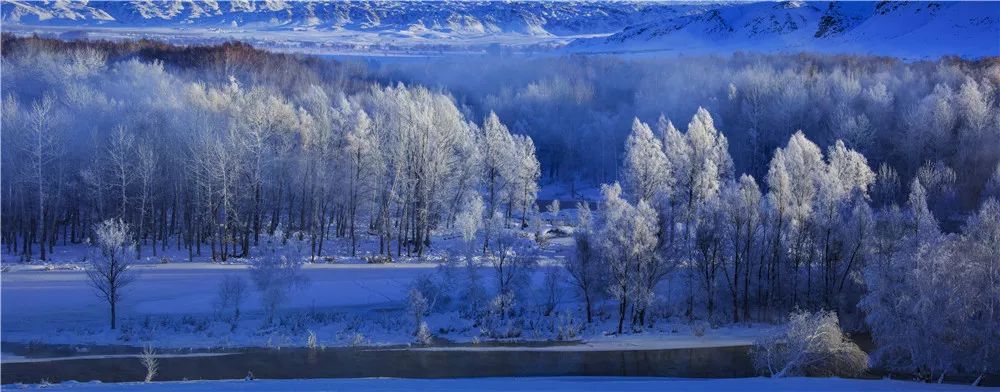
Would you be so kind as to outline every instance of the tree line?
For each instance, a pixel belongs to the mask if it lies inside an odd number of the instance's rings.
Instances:
[[[431,244],[431,231],[452,228],[457,216],[474,203],[485,203],[488,213],[510,219],[534,206],[540,169],[531,138],[512,134],[494,113],[474,122],[446,93],[404,84],[353,83],[310,78],[307,84],[282,79],[259,81],[255,76],[270,69],[242,71],[216,82],[188,71],[178,59],[171,66],[159,60],[145,61],[136,54],[112,57],[117,46],[90,45],[62,47],[48,41],[27,38],[4,47],[3,242],[7,252],[21,254],[24,260],[47,259],[55,246],[87,241],[95,224],[114,217],[131,226],[138,256],[156,255],[169,247],[186,250],[190,257],[208,256],[215,261],[248,256],[264,234],[308,239],[311,259],[331,253],[323,247],[329,237],[349,240],[351,256],[357,256],[360,238],[377,237],[380,257],[421,256]],[[256,52],[225,46],[212,53],[227,54],[218,64],[240,63]]]
[[[662,115],[669,119],[685,119],[703,106],[730,140],[730,152],[735,168],[760,180],[766,176],[772,153],[798,131],[825,149],[838,140],[869,157],[875,170],[884,162],[894,168],[906,184],[928,163],[956,172],[942,195],[932,194],[931,210],[953,232],[962,218],[984,201],[983,191],[1000,162],[999,100],[1000,68],[997,57],[970,60],[955,58],[915,61],[858,55],[736,53],[731,55],[682,56],[663,58],[624,59],[614,56],[476,58],[399,62],[372,71],[376,76],[447,88],[461,101],[483,114],[491,110],[510,120],[512,131],[531,136],[538,147],[544,181],[575,184],[580,188],[621,180],[620,163],[624,158],[624,145],[634,116],[653,124]]]
[[[893,167],[884,164],[873,170],[865,156],[838,140],[825,151],[799,131],[774,151],[762,184],[750,174],[735,174],[725,135],[716,128],[709,111],[699,108],[683,132],[662,117],[654,129],[636,118],[625,144],[621,182],[603,186],[598,213],[591,214],[586,204],[581,204],[573,254],[566,266],[580,297],[584,299],[587,321],[592,321],[592,306],[606,299],[616,304],[617,332],[640,331],[652,324],[646,316],[653,306],[666,306],[666,313],[716,322],[782,321],[791,311],[833,310],[855,330],[870,330],[877,346],[874,359],[890,368],[943,377],[947,373],[983,374],[996,371],[1000,317],[1000,202],[991,196],[966,220],[960,233],[945,234],[930,208],[933,167],[926,167],[908,184],[902,185]],[[663,299],[662,283],[682,281],[680,300]]]

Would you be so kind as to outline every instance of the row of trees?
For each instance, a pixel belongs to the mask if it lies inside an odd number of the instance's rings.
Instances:
[[[568,58],[495,58],[398,63],[383,67],[387,77],[398,77],[428,85],[443,85],[477,111],[495,110],[502,118],[513,119],[512,129],[535,139],[546,177],[554,181],[593,184],[623,180],[618,170],[624,157],[623,147],[633,116],[652,123],[663,113],[669,118],[685,118],[702,105],[712,113],[717,124],[726,130],[735,167],[759,180],[767,175],[771,154],[799,130],[825,149],[840,139],[848,147],[874,159],[873,169],[884,162],[895,168],[905,184],[930,160],[958,170],[953,184],[956,202],[931,206],[938,218],[950,218],[951,213],[973,211],[982,200],[981,191],[1000,160],[1000,129],[997,93],[1000,82],[1000,67],[995,57],[972,61],[953,58],[914,62],[867,56],[736,54],[727,56],[689,56],[666,58],[624,59],[611,56],[580,56]]]
[[[351,92],[338,83],[307,84],[285,91],[272,84],[249,84],[234,76],[221,83],[206,83],[161,62],[111,58],[95,47],[51,50],[14,45],[15,53],[4,51],[3,242],[8,252],[45,260],[55,245],[84,242],[95,223],[116,217],[132,227],[138,256],[157,255],[169,246],[187,250],[190,257],[206,255],[215,260],[249,256],[263,234],[281,232],[308,240],[312,258],[332,252],[323,246],[332,236],[350,241],[350,255],[356,255],[366,232],[378,238],[379,254],[387,258],[424,255],[434,230],[451,230],[459,213],[481,204],[488,219],[499,213],[504,220],[528,213],[534,204],[540,170],[531,138],[512,134],[494,113],[486,116],[481,126],[468,118],[448,95],[421,87],[371,84]]]
[[[997,342],[1000,317],[997,313],[1000,275],[1000,204],[990,197],[966,223],[961,234],[944,234],[929,207],[930,194],[919,176],[911,182],[908,194],[901,190],[897,174],[885,164],[876,173],[862,154],[837,141],[824,152],[799,131],[773,153],[766,178],[766,192],[752,175],[735,176],[726,146],[727,138],[716,129],[709,113],[700,108],[682,133],[668,121],[660,120],[657,133],[637,119],[626,142],[622,184],[604,185],[598,214],[593,214],[581,203],[575,253],[566,266],[585,303],[589,322],[595,300],[606,297],[617,304],[618,333],[629,323],[634,331],[647,325],[647,312],[663,292],[657,288],[669,275],[683,281],[686,292],[679,306],[687,316],[719,321],[781,320],[793,309],[833,309],[862,328],[862,318],[871,329],[879,349],[876,358],[895,368],[939,374],[951,371],[983,373],[994,371],[1000,348]],[[907,194],[903,208],[893,202]]]

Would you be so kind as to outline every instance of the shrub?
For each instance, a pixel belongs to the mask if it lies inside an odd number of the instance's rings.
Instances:
[[[520,316],[515,299],[511,293],[497,295],[490,303],[489,308],[481,323],[481,332],[486,336],[498,339],[519,337],[522,332],[522,327],[523,321]]]
[[[363,346],[366,344],[367,340],[364,336],[363,334],[356,332],[351,336],[349,344],[352,347],[358,347]]]
[[[474,260],[470,257],[465,257],[465,276],[462,280],[462,285],[459,289],[458,297],[460,305],[460,316],[480,322],[484,314],[483,310],[486,306],[488,300],[488,296],[482,282],[483,279]]]
[[[813,313],[803,311],[792,314],[786,331],[782,333],[769,335],[756,341],[751,350],[751,355],[757,370],[772,377],[795,376],[828,376],[851,377],[859,375],[868,369],[868,356],[842,333],[837,316],[834,312],[824,311]]]
[[[417,344],[424,345],[430,345],[433,341],[433,337],[426,322],[421,321],[415,335],[415,339]]]
[[[414,320],[415,331],[414,334],[419,334],[421,328],[426,327],[426,324],[422,320],[429,308],[428,303],[421,291],[416,288],[411,288],[409,294],[408,305],[409,311]]]
[[[228,275],[223,278],[219,285],[215,307],[216,313],[219,318],[230,323],[231,330],[235,330],[240,316],[240,311],[241,305],[246,295],[246,283],[243,278],[233,275]]]
[[[363,257],[367,264],[387,264],[392,262],[391,257],[380,255],[369,256]]]
[[[317,342],[317,336],[314,331],[310,330],[308,330],[307,342],[307,346],[310,350],[314,350],[318,347]]]
[[[548,317],[555,309],[562,296],[561,276],[560,275],[561,270],[558,268],[547,268],[544,274],[543,285],[543,314]]]
[[[697,337],[701,337],[705,335],[707,331],[710,328],[710,324],[706,321],[700,320],[693,323],[691,328],[693,334]]]
[[[576,338],[580,334],[581,327],[571,313],[566,312],[564,313],[560,313],[557,319],[556,329],[557,333],[557,340],[571,340]]]
[[[273,322],[276,312],[290,299],[291,291],[295,288],[305,285],[308,281],[301,273],[302,262],[296,257],[287,257],[283,255],[278,257],[268,256],[252,260],[250,264],[250,275],[253,282],[260,295],[262,306],[265,311],[265,324],[269,325]]]
[[[143,349],[139,357],[140,361],[146,370],[146,374],[144,380],[146,383],[151,382],[153,378],[157,375],[158,369],[158,361],[154,349],[150,346],[146,345]]]

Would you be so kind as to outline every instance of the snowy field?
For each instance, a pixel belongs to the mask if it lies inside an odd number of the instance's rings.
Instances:
[[[295,292],[277,328],[259,329],[262,315],[257,294],[251,289],[243,306],[245,315],[237,331],[230,331],[228,325],[214,320],[213,308],[219,282],[227,275],[248,276],[246,265],[196,262],[178,262],[169,264],[145,264],[138,266],[139,280],[127,290],[119,310],[119,331],[107,329],[107,305],[99,301],[88,285],[85,272],[74,264],[51,264],[47,267],[15,265],[1,275],[3,341],[72,344],[152,345],[166,348],[273,347],[306,346],[309,331],[315,332],[321,346],[343,346],[356,344],[356,334],[362,334],[362,345],[405,344],[411,342],[409,319],[405,314],[405,297],[415,279],[422,275],[435,276],[439,271],[438,263],[360,264],[306,264],[303,272],[310,282]],[[726,327],[708,331],[705,336],[695,337],[686,323],[658,323],[656,329],[637,335],[609,336],[604,333],[613,329],[613,320],[607,319],[581,332],[579,345],[545,347],[430,347],[429,350],[584,350],[659,349],[748,345],[767,328]],[[472,342],[479,336],[479,330],[453,312],[431,314],[427,319],[435,335],[456,342]],[[560,305],[567,311],[577,311],[578,303],[567,287]],[[523,340],[549,340],[553,336],[540,332],[535,335],[528,334]],[[480,274],[488,281],[492,272],[488,267],[479,267]],[[540,284],[545,267],[534,272],[533,280]]]
[[[97,300],[87,282],[85,272],[78,270],[50,270],[39,269],[7,272],[2,275],[2,309],[4,341],[25,341],[38,340],[61,343],[129,343],[107,329],[107,305]],[[229,274],[247,276],[247,266],[203,263],[164,264],[152,264],[136,267],[141,274],[138,282],[126,292],[120,313],[127,329],[128,320],[189,315],[210,316],[219,281]],[[347,309],[358,307],[374,309],[386,306],[398,306],[410,283],[418,274],[434,270],[434,264],[363,265],[359,264],[332,265],[316,264],[303,268],[311,283],[296,292],[289,305],[289,310],[302,309],[334,308]],[[173,334],[168,340],[163,336],[149,336],[171,346],[214,345],[211,337],[192,334],[189,339],[184,339],[185,334]],[[254,293],[250,293],[245,304],[250,317],[259,309],[259,302]],[[253,345],[252,341],[243,341],[239,344]]]
[[[361,255],[378,253],[376,239],[364,236],[359,243],[359,257],[349,257],[349,247],[341,238],[326,242],[324,256],[302,268],[308,283],[294,290],[288,303],[282,307],[274,325],[265,325],[259,294],[249,286],[236,329],[219,318],[216,309],[220,281],[231,276],[243,277],[249,284],[249,271],[244,259],[229,263],[210,263],[207,248],[191,262],[186,250],[168,246],[153,257],[148,247],[140,264],[135,265],[138,281],[127,287],[118,308],[118,330],[108,330],[108,308],[89,285],[82,261],[91,254],[84,245],[58,246],[47,262],[21,263],[17,256],[4,252],[0,291],[3,341],[8,342],[83,345],[150,346],[167,349],[207,349],[257,347],[306,347],[310,333],[315,333],[318,347],[406,345],[413,342],[411,317],[406,306],[407,293],[420,278],[441,284],[468,279],[465,267],[445,271],[441,261],[464,250],[461,241],[451,236],[436,236],[433,247],[424,258],[400,257],[388,264],[367,264]],[[544,247],[538,249],[539,267],[532,270],[526,303],[530,308],[544,301],[542,288],[547,270],[554,269],[561,274],[557,312],[549,316],[529,315],[528,327],[520,337],[504,343],[554,341],[566,322],[580,329],[569,345],[437,345],[413,349],[432,350],[494,350],[569,351],[650,350],[705,347],[746,346],[771,329],[771,325],[729,326],[708,330],[703,336],[695,336],[688,321],[658,322],[641,334],[615,335],[614,305],[607,302],[596,308],[595,322],[587,326],[581,319],[584,310],[562,267],[572,247],[572,238],[563,235],[550,238]],[[486,339],[472,321],[462,317],[453,305],[432,311],[425,319],[438,342],[471,343]],[[545,186],[543,196],[552,199],[572,199],[565,186]],[[495,271],[486,265],[476,268],[486,291],[491,293]],[[566,208],[559,217],[568,221],[575,219],[575,209]],[[30,360],[4,353],[4,362]],[[282,252],[295,252],[291,241]],[[582,194],[594,193],[593,188],[580,188]],[[554,218],[548,213],[541,214],[546,221]],[[572,227],[560,226],[561,230],[571,232]],[[555,228],[546,222],[546,231]]]
[[[37,389],[42,388],[47,391],[286,391],[292,390],[304,392],[335,391],[564,391],[764,391],[772,392],[783,391],[947,391],[979,390],[973,387],[959,385],[933,384],[888,380],[862,380],[831,378],[803,378],[691,379],[657,378],[586,377],[542,377],[532,378],[435,379],[431,380],[399,379],[327,379],[303,380],[211,381],[102,384],[98,383],[66,383],[46,385],[18,385],[11,388]]]

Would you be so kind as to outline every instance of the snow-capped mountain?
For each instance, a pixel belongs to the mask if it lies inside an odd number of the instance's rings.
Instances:
[[[134,0],[130,1],[33,1],[11,0],[3,3],[3,22],[41,26],[95,26],[106,27],[187,26],[237,28],[333,30],[348,29],[364,31],[402,31],[425,30],[458,34],[516,33],[532,35],[561,35],[585,32],[613,32],[629,24],[655,19],[651,11],[667,10],[671,8],[647,3],[544,2],[390,1],[286,1],[279,0],[255,1],[174,0],[168,1]]]
[[[862,2],[822,2],[698,3],[566,1],[562,2],[508,1],[283,1],[215,0],[47,1],[5,0],[1,7],[5,32],[85,35],[99,38],[148,37],[177,41],[247,40],[260,45],[315,50],[332,49],[353,51],[426,49],[443,50],[482,50],[489,47],[542,48],[581,52],[711,51],[726,50],[809,50],[855,52],[921,57],[951,54],[966,56],[1000,55],[1000,3]]]
[[[979,56],[1000,56],[1000,3],[990,2],[881,2],[768,2],[723,6],[670,18],[637,24],[605,37],[578,39],[569,45],[571,50],[586,52],[610,51],[615,52],[669,50],[674,51],[693,51],[744,50],[824,51],[896,55],[907,57],[928,57],[944,55]]]

